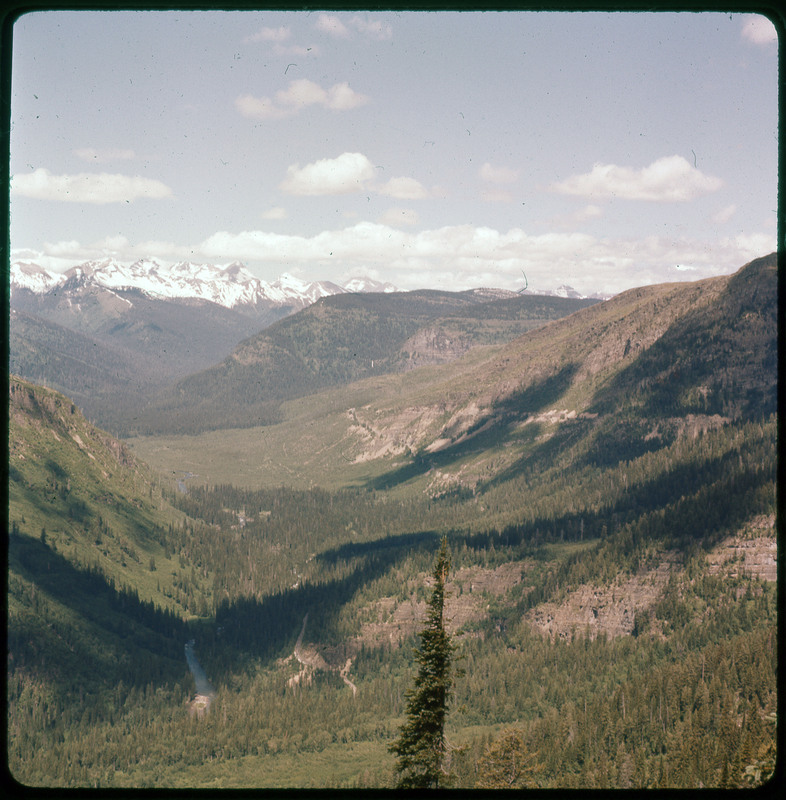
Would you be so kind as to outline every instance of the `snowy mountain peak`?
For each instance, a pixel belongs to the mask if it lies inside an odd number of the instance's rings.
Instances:
[[[222,272],[222,276],[228,279],[240,281],[245,283],[251,281],[256,280],[255,276],[247,270],[241,262],[235,261],[223,268]]]
[[[27,262],[17,262],[11,265],[10,278],[12,288],[22,288],[38,294],[48,291],[63,282],[63,276],[59,274],[50,272],[36,264]]]
[[[64,273],[52,273],[33,263],[15,262],[11,269],[11,289],[30,291],[35,294],[44,294],[58,287],[62,291],[77,291],[86,286],[96,286],[109,291],[138,290],[151,297],[165,299],[197,299],[206,300],[229,308],[289,306],[295,310],[311,304],[322,297],[343,293],[345,289],[333,283],[323,281],[309,282],[285,272],[273,285],[256,277],[239,261],[222,266],[185,261],[166,266],[149,257],[129,264],[108,259],[86,262],[70,269]]]
[[[386,282],[385,283],[366,277],[357,277],[350,280],[343,284],[343,288],[350,293],[390,293],[399,291],[393,284]]]
[[[272,285],[276,288],[286,291],[304,292],[308,288],[309,284],[289,273],[283,273]]]
[[[555,289],[541,292],[539,293],[549,296],[577,299],[584,299],[586,295],[583,295],[567,284],[563,284]]]

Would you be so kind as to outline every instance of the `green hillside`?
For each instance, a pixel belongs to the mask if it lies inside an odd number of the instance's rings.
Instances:
[[[93,287],[84,289],[70,298],[19,292],[14,298],[9,327],[9,367],[13,374],[64,391],[92,419],[108,430],[122,432],[153,392],[190,373],[207,367],[226,357],[239,342],[287,313],[290,309],[272,309],[265,312],[245,313],[205,301],[189,299],[165,300],[149,297],[137,290],[108,291]]]
[[[313,393],[328,386],[342,385],[371,376],[398,372],[416,364],[447,361],[475,346],[508,341],[522,333],[596,302],[531,296],[495,299],[495,295],[475,292],[418,291],[393,294],[345,294],[324,298],[300,312],[274,324],[239,345],[224,362],[182,380],[163,392],[126,427],[138,433],[196,433],[207,430],[270,424],[280,420],[280,403],[285,400]],[[426,326],[425,337],[413,339]]]
[[[443,534],[452,552],[445,613],[456,650],[455,696],[448,713],[449,773],[456,789],[496,785],[499,764],[522,752],[534,768],[515,785],[556,789],[748,787],[762,784],[775,769],[777,707],[776,480],[776,260],[755,261],[730,278],[635,290],[534,330],[511,342],[477,347],[451,363],[376,377],[285,403],[278,425],[133,442],[133,452],[83,422],[62,396],[18,382],[12,401],[12,509],[26,518],[11,538],[9,701],[9,757],[14,777],[32,785],[84,787],[392,787],[395,760],[388,749],[402,723],[415,669],[413,652],[430,589],[427,579]],[[85,532],[110,486],[120,505],[109,524],[113,546],[97,571]],[[142,580],[156,575],[113,543],[122,535],[140,556],[162,546],[176,597]],[[181,647],[190,637],[216,694],[202,717]],[[168,493],[173,471],[196,473],[183,492]],[[142,456],[170,476],[161,493]],[[78,498],[88,507],[80,522],[67,516]],[[121,529],[122,509],[141,526]]]
[[[671,444],[679,435],[713,429],[731,420],[765,417],[775,411],[777,334],[777,274],[775,255],[755,261],[732,276],[685,284],[667,284],[636,289],[546,325],[503,345],[478,347],[452,363],[377,377],[283,404],[279,423],[256,429],[207,432],[198,436],[160,436],[131,439],[134,450],[162,471],[191,470],[204,482],[250,486],[371,485],[435,492],[501,482],[521,469],[536,469],[540,459],[547,465],[562,449],[594,466],[635,457]]]
[[[184,515],[172,506],[160,488],[161,479],[133,455],[124,444],[87,422],[72,401],[60,394],[11,376],[9,384],[9,526],[20,542],[33,539],[77,569],[97,571],[118,587],[132,587],[142,600],[159,604],[179,614],[195,613],[193,605],[178,588],[186,568],[171,550],[171,528],[184,524]]]
[[[125,348],[105,344],[93,337],[32,315],[12,310],[10,318],[9,371],[35,383],[45,384],[68,394],[84,413],[93,417],[122,402],[130,406],[143,404],[145,398],[165,378],[154,363]]]

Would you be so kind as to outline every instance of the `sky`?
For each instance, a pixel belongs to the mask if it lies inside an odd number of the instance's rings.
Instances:
[[[272,282],[284,271],[306,280],[342,281],[364,275],[401,287],[461,290],[478,286],[548,291],[566,283],[583,293],[615,293],[634,286],[726,274],[777,249],[777,35],[772,23],[763,16],[710,13],[398,12],[48,11],[25,14],[14,24],[11,109],[10,194],[12,258],[60,271],[89,260],[154,258],[160,262],[243,263],[259,278]]]

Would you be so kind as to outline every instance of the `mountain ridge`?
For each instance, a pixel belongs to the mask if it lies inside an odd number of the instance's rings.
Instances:
[[[328,281],[305,281],[285,272],[273,284],[257,278],[239,261],[223,266],[185,261],[166,266],[151,258],[129,263],[107,258],[99,261],[88,261],[60,273],[51,272],[33,262],[12,262],[10,275],[12,295],[26,291],[40,295],[54,292],[66,293],[92,286],[108,290],[138,290],[158,299],[195,299],[208,300],[228,308],[288,306],[299,308],[310,304],[322,297],[349,292],[398,291],[393,285],[364,278],[352,278],[344,286]]]
[[[549,320],[568,314],[597,301],[522,295],[473,290],[458,293],[435,290],[419,290],[405,293],[342,294],[324,298],[293,315],[288,316],[240,343],[224,361],[185,378],[159,392],[147,408],[140,409],[132,432],[183,432],[271,423],[279,418],[278,410],[282,401],[369,376],[409,370],[419,366],[448,362],[477,346],[506,341]]]
[[[322,297],[345,293],[389,293],[402,291],[391,283],[361,276],[351,278],[340,284],[327,280],[306,281],[285,272],[272,283],[257,278],[239,260],[224,266],[186,261],[165,265],[153,258],[140,259],[134,262],[120,262],[110,257],[76,265],[61,273],[50,271],[32,261],[15,261],[11,263],[10,280],[12,294],[25,291],[37,294],[68,291],[89,285],[110,289],[138,289],[158,298],[191,298],[209,300],[229,308],[244,307],[289,305],[297,309],[312,303]],[[610,296],[597,293],[585,296],[566,284],[556,288],[537,292],[527,288],[522,294],[582,299],[606,299]],[[479,287],[473,291],[509,296],[516,293],[491,287]]]
[[[142,437],[133,441],[150,463],[164,469],[188,461],[209,481],[219,483],[229,479],[220,461],[203,458],[200,454],[231,448],[238,456],[232,463],[236,480],[258,481],[284,473],[292,481],[299,472],[306,486],[329,474],[334,487],[344,473],[349,485],[372,466],[392,482],[423,481],[439,493],[450,487],[471,487],[520,467],[566,438],[583,442],[584,456],[602,467],[610,458],[636,458],[686,434],[691,436],[734,420],[764,417],[776,411],[777,297],[777,256],[773,254],[742,267],[736,275],[635,289],[543,325],[506,343],[471,349],[456,360],[399,373],[369,376],[357,382],[284,402],[267,427],[185,436]],[[743,296],[754,296],[739,316],[736,297],[744,284]],[[720,376],[711,380],[697,367],[704,361]],[[720,340],[717,331],[737,329]],[[749,310],[758,303],[758,317]]]
[[[723,279],[649,287],[576,310],[577,301],[555,299],[537,312],[575,309],[505,342],[493,337],[545,299],[503,297],[484,303],[474,296],[428,293],[408,299],[413,334],[395,349],[431,362],[286,400],[277,425],[124,443],[88,424],[70,398],[12,377],[9,410],[8,762],[17,781],[50,787],[388,787],[395,781],[390,745],[403,716],[435,551],[444,536],[453,559],[445,610],[457,660],[450,715],[451,769],[456,788],[484,787],[490,757],[514,743],[536,763],[538,788],[749,787],[765,783],[775,768],[777,707],[776,483],[777,479],[777,257],[772,254]],[[295,364],[337,368],[353,359],[324,360],[344,322],[351,318],[359,330],[389,333],[398,321],[382,296],[345,295],[320,300],[266,338],[251,337],[246,356],[277,348]],[[186,641],[217,690],[209,712],[193,714],[195,684],[183,655]],[[438,364],[442,347],[459,349],[466,334],[494,341]],[[138,296],[120,290],[116,303]]]

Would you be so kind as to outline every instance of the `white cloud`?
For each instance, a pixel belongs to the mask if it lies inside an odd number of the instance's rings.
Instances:
[[[104,173],[81,173],[70,175],[53,175],[45,168],[38,168],[31,173],[13,176],[11,180],[11,194],[24,197],[46,200],[99,204],[130,202],[140,198],[160,199],[173,196],[171,189],[160,181],[143,177]]]
[[[83,160],[91,162],[100,163],[117,160],[131,160],[135,158],[135,152],[130,149],[108,149],[98,150],[94,148],[81,148],[73,151],[76,156]]]
[[[379,194],[395,198],[401,200],[407,200],[422,199],[429,196],[428,190],[416,179],[408,177],[395,177],[375,189]]]
[[[662,158],[639,170],[614,165],[596,164],[590,173],[572,176],[559,183],[552,184],[551,189],[564,194],[597,198],[610,197],[667,202],[679,202],[691,200],[700,195],[717,190],[724,184],[720,178],[704,174],[693,166],[683,157],[676,155]]]
[[[56,272],[87,260],[112,256],[123,262],[150,256],[163,263],[190,260],[224,263],[239,259],[257,269],[288,271],[301,267],[304,275],[316,280],[341,271],[347,274],[374,272],[403,289],[439,287],[458,290],[481,286],[519,289],[523,270],[533,291],[552,289],[565,282],[585,294],[597,291],[611,293],[646,284],[676,280],[693,280],[733,272],[751,260],[776,250],[776,237],[759,233],[706,241],[652,236],[641,239],[609,239],[573,232],[532,235],[517,227],[506,231],[465,225],[418,231],[401,231],[401,220],[390,219],[390,224],[363,222],[341,229],[323,231],[313,236],[283,235],[261,230],[216,232],[201,242],[185,246],[157,240],[133,244],[122,236],[108,237],[86,246],[71,240],[46,245],[39,257],[28,258]],[[407,209],[399,209],[399,216],[407,217]]]
[[[347,38],[349,35],[349,31],[339,18],[334,15],[329,15],[322,12],[318,17],[314,27],[337,38]]]
[[[237,97],[235,101],[235,106],[241,115],[249,118],[262,119],[280,119],[289,116],[294,112],[290,109],[284,109],[277,107],[273,101],[267,97],[258,98],[248,94],[244,94]]]
[[[243,116],[260,119],[280,119],[291,116],[311,105],[319,105],[329,110],[338,111],[350,110],[368,102],[368,97],[351,89],[346,82],[333,85],[327,90],[307,79],[298,79],[290,82],[287,88],[277,92],[274,99],[267,97],[258,98],[248,94],[237,97],[234,105]]]
[[[367,96],[352,90],[346,82],[334,85],[328,90],[324,105],[331,110],[349,110],[365,104],[370,100]]]
[[[246,42],[271,42],[280,43],[287,40],[291,36],[291,31],[287,26],[283,26],[276,28],[263,27],[258,32],[247,37],[242,41]]]
[[[749,234],[742,234],[721,240],[721,246],[731,248],[745,255],[746,261],[774,252],[777,248],[775,237],[764,233],[753,233]]]
[[[766,45],[777,41],[777,32],[772,22],[766,17],[762,15],[752,15],[745,18],[741,31],[742,38],[756,45]]]
[[[350,24],[360,33],[371,38],[379,40],[386,40],[391,38],[393,33],[391,25],[380,20],[377,20],[355,16],[350,20]]]
[[[712,221],[717,224],[722,224],[728,222],[736,212],[738,206],[732,204],[721,209],[712,217]]]
[[[486,161],[480,169],[479,173],[482,180],[492,183],[499,184],[506,184],[513,183],[518,179],[519,171],[505,167],[495,167]]]
[[[192,247],[176,245],[170,242],[150,241],[133,244],[123,235],[108,236],[88,244],[83,244],[76,240],[65,240],[52,243],[45,242],[41,251],[26,256],[26,260],[30,260],[49,270],[61,272],[86,261],[111,257],[123,262],[132,262],[142,258],[154,258],[160,263],[174,263],[178,261],[194,259],[196,250]],[[21,258],[14,252],[13,259]]]
[[[309,196],[345,194],[359,191],[375,177],[375,168],[365,155],[358,153],[345,153],[333,159],[322,159],[306,165],[301,168],[299,164],[289,166],[284,180],[279,187],[288,194]]]
[[[334,85],[326,90],[308,79],[299,79],[291,82],[286,90],[282,90],[276,93],[276,99],[279,104],[298,108],[314,104],[318,104],[332,110],[348,110],[364,104],[368,101],[368,97],[352,90],[346,82]]]
[[[291,29],[285,25],[277,28],[264,27],[255,33],[242,39],[244,43],[265,43],[270,45],[272,51],[275,55],[302,56],[315,56],[319,54],[319,48],[315,46],[306,47],[301,45],[288,43],[291,36]]]
[[[384,225],[389,225],[394,227],[403,225],[412,226],[418,224],[418,218],[417,214],[413,209],[403,208],[391,208],[380,217],[379,222]]]
[[[298,163],[289,166],[285,177],[279,187],[288,194],[308,196],[348,194],[363,191],[393,198],[399,200],[417,200],[426,198],[431,196],[428,190],[416,179],[409,177],[394,177],[385,182],[377,182],[378,171],[367,157],[360,153],[345,153],[335,158],[321,159],[302,167]]]
[[[287,216],[286,210],[282,207],[272,207],[261,214],[262,219],[272,220],[276,220],[285,219]]]

